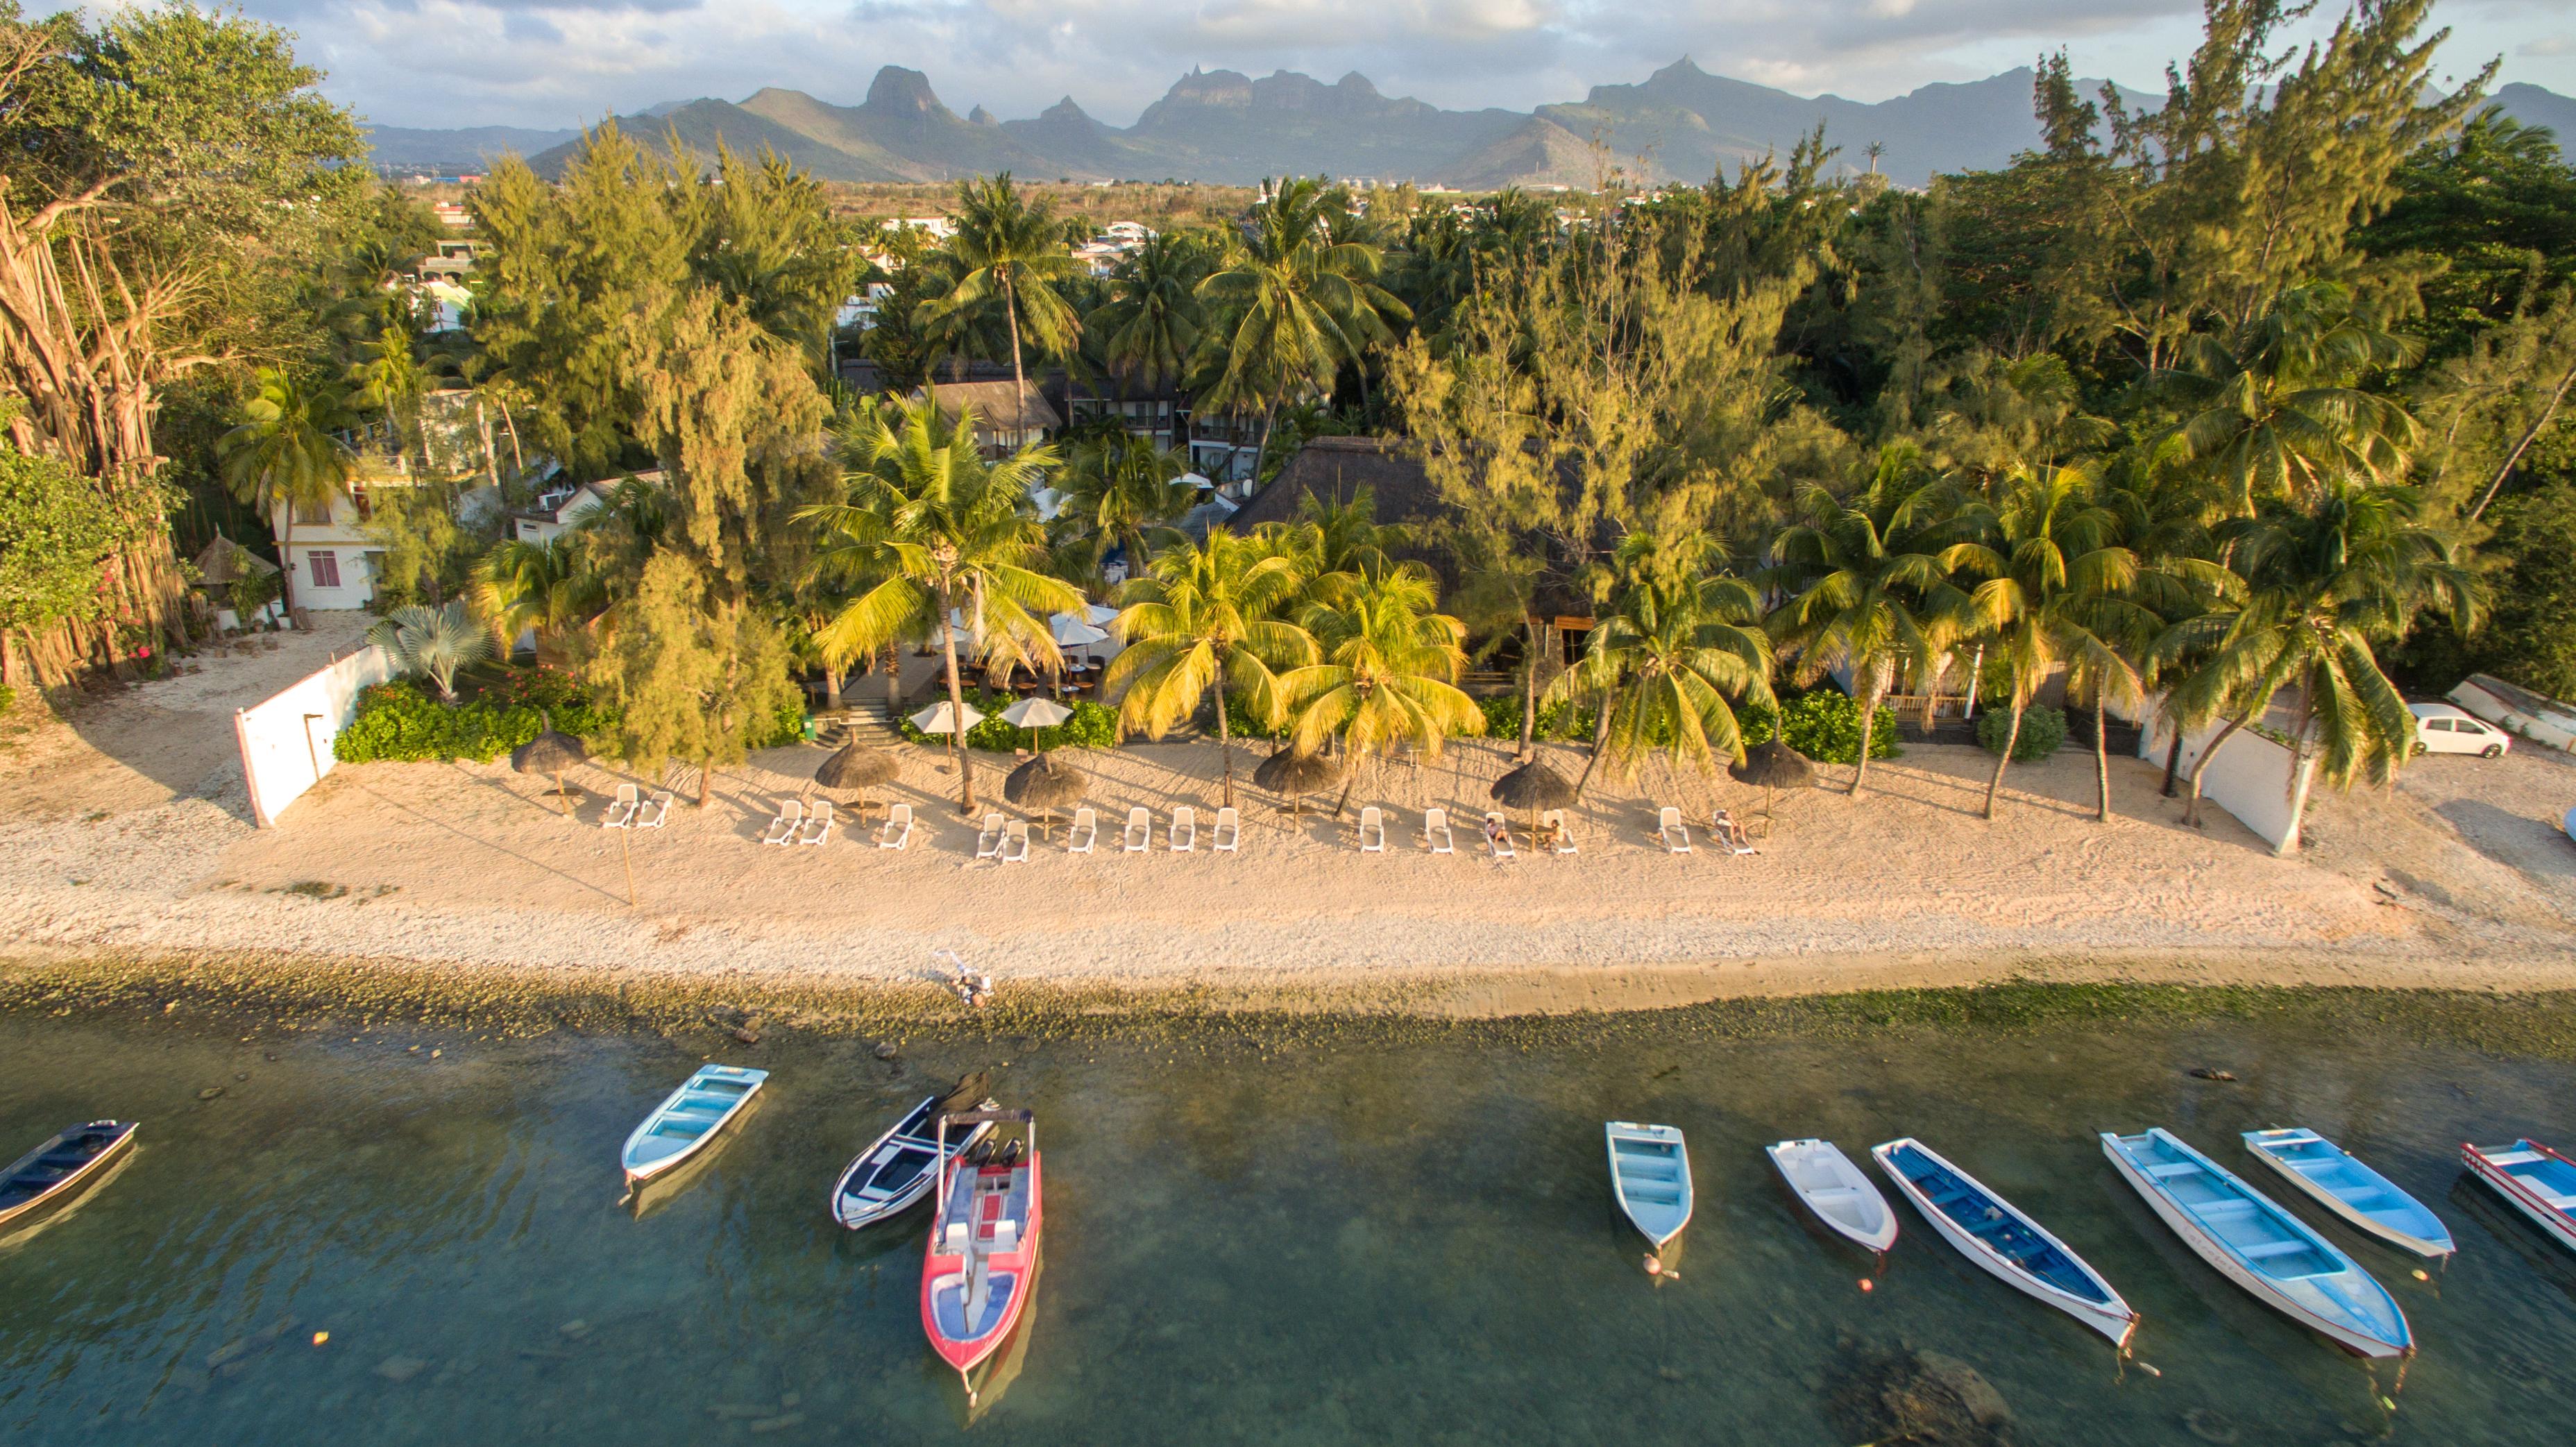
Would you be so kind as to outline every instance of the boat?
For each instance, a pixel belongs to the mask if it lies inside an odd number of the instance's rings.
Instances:
[[[934,1149],[939,1155],[937,1202],[927,1246],[921,1289],[921,1319],[933,1349],[962,1377],[971,1411],[979,1393],[974,1373],[1010,1337],[1031,1296],[1042,1224],[1042,1174],[1032,1112],[1024,1109],[940,1113],[934,1127]],[[987,1125],[1023,1125],[1025,1137],[999,1144],[989,1139],[973,1152],[950,1152],[946,1146],[952,1130]]]
[[[1764,1149],[1796,1197],[1831,1230],[1868,1250],[1882,1254],[1891,1248],[1898,1236],[1898,1224],[1892,1209],[1863,1173],[1833,1143],[1815,1138],[1779,1142]]]
[[[673,1170],[705,1148],[745,1108],[765,1083],[769,1073],[761,1069],[705,1064],[649,1114],[626,1139],[621,1158],[629,1190]]]
[[[927,1195],[936,1178],[933,1163],[941,1158],[934,1135],[937,1114],[943,1110],[993,1110],[999,1103],[984,1098],[989,1076],[979,1071],[961,1080],[947,1095],[925,1098],[849,1163],[834,1185],[830,1201],[831,1214],[841,1227],[856,1230],[905,1211]],[[953,1148],[967,1152],[992,1133],[992,1124],[975,1125]]]
[[[2312,1200],[2362,1232],[2417,1255],[2438,1260],[2451,1256],[2457,1248],[2446,1227],[2427,1207],[2368,1166],[2316,1132],[2302,1128],[2279,1128],[2243,1132],[2246,1149]]]
[[[133,1146],[137,1123],[101,1120],[65,1129],[0,1171],[0,1233],[27,1226],[67,1205],[100,1180]]]
[[[1688,1225],[1693,1206],[1693,1189],[1686,1146],[1682,1132],[1673,1126],[1611,1121],[1605,1127],[1613,1194],[1624,1213],[1659,1252]]]
[[[2386,1289],[2312,1228],[2173,1134],[2159,1127],[2137,1135],[2101,1134],[2103,1151],[2121,1175],[2194,1253],[2261,1302],[2328,1337],[2347,1350],[2367,1358],[2404,1357],[2413,1353],[2411,1333],[2402,1311]]]
[[[2561,1245],[2576,1250],[2576,1162],[2547,1146],[2526,1138],[2501,1146],[2485,1147],[2463,1144],[2461,1156],[2470,1171],[2538,1225]]]
[[[2071,1316],[2126,1351],[2140,1316],[2083,1258],[2013,1204],[1919,1141],[1909,1137],[1880,1144],[1871,1152],[1878,1165],[1935,1231],[1975,1264],[2019,1290]]]

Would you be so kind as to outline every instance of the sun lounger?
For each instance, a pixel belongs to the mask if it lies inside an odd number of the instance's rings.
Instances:
[[[1383,812],[1378,806],[1364,806],[1359,816],[1358,829],[1358,841],[1361,852],[1384,852],[1386,845]]]
[[[1658,831],[1668,852],[1677,854],[1692,853],[1692,847],[1688,832],[1681,820],[1680,810],[1675,807],[1667,806],[1660,809]]]
[[[1436,807],[1425,810],[1424,837],[1427,846],[1434,854],[1454,854],[1454,840],[1445,809]]]
[[[1003,863],[1026,863],[1029,859],[1028,825],[1023,821],[1013,820],[1006,825],[1000,858]]]
[[[673,797],[669,791],[656,791],[641,804],[629,827],[639,829],[656,829],[664,826]]]
[[[1714,812],[1709,828],[1709,836],[1721,852],[1738,856],[1754,854],[1759,852],[1750,842],[1742,826],[1732,818],[1728,810],[1720,808]]]
[[[1178,806],[1173,809],[1169,835],[1169,847],[1172,852],[1194,852],[1196,832],[1194,809],[1190,806]]]
[[[1514,859],[1518,856],[1504,815],[1497,811],[1488,811],[1485,816],[1483,834],[1489,849],[1497,859]]]
[[[1219,810],[1214,826],[1212,846],[1215,851],[1226,852],[1239,852],[1240,826],[1239,811],[1233,807],[1224,807]]]
[[[803,810],[801,802],[794,798],[780,801],[778,816],[770,825],[761,842],[771,845],[785,845],[793,843],[802,825]]]
[[[1150,813],[1146,808],[1139,806],[1130,808],[1124,832],[1124,852],[1145,852],[1150,849],[1151,831]]]
[[[1578,849],[1570,824],[1563,809],[1545,811],[1541,817],[1541,840],[1551,840],[1553,852],[1566,855],[1578,853]]]
[[[1097,818],[1094,809],[1084,805],[1075,811],[1069,831],[1067,848],[1070,853],[1093,853],[1097,830]]]
[[[1002,844],[1004,816],[998,812],[988,812],[984,817],[978,838],[977,859],[998,858]]]
[[[887,819],[879,834],[878,843],[880,848],[902,850],[906,848],[913,825],[913,812],[910,804],[897,802],[890,806]]]
[[[796,842],[805,845],[820,845],[827,842],[834,824],[834,806],[829,799],[816,801]]]
[[[637,786],[631,783],[623,783],[618,786],[615,798],[603,817],[602,826],[606,828],[623,828],[631,826],[639,807]]]

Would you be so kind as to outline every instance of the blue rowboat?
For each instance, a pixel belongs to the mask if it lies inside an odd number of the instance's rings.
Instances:
[[[2019,1290],[2070,1315],[2125,1350],[2140,1317],[2090,1265],[2027,1214],[1920,1142],[1910,1137],[1880,1144],[1871,1153],[1883,1171],[1940,1235],[1975,1264]]]
[[[1659,1252],[1688,1224],[1693,1209],[1693,1187],[1683,1132],[1673,1126],[1613,1121],[1604,1125],[1614,1196],[1624,1213]]]
[[[2167,1130],[2155,1128],[2138,1135],[2101,1134],[2103,1151],[2122,1176],[2196,1255],[2259,1300],[2360,1356],[2371,1358],[2411,1356],[2414,1344],[2404,1315],[2386,1289],[2309,1226]]]
[[[137,1123],[103,1120],[68,1128],[0,1170],[0,1234],[9,1234],[55,1214],[101,1182],[133,1145]]]
[[[2576,1162],[2535,1141],[2521,1138],[2509,1145],[2485,1147],[2462,1145],[2463,1163],[2478,1177],[2563,1246],[2576,1250]]]
[[[2417,1255],[2438,1260],[2455,1253],[2456,1245],[2443,1223],[2423,1204],[2329,1140],[2304,1127],[2246,1131],[2242,1137],[2247,1150],[2315,1202],[2359,1230]]]
[[[641,1122],[626,1140],[621,1158],[629,1189],[671,1171],[706,1147],[748,1104],[768,1077],[765,1070],[711,1064],[703,1066]]]
[[[942,1111],[996,1111],[1000,1104],[985,1097],[989,1073],[979,1071],[961,1081],[947,1096],[926,1098],[849,1163],[833,1187],[829,1209],[842,1227],[855,1230],[905,1211],[930,1193],[943,1147],[936,1133],[937,1118]],[[944,1144],[950,1156],[970,1151],[994,1131],[992,1122],[977,1123]]]

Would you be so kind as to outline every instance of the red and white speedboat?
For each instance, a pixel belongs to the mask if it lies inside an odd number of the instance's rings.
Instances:
[[[1025,1109],[943,1113],[935,1130],[942,1166],[922,1279],[921,1318],[933,1348],[961,1375],[972,1403],[977,1393],[972,1373],[1008,1340],[1028,1304],[1035,1278],[1042,1214],[1041,1173],[1033,1113]],[[950,1159],[944,1149],[945,1134],[952,1126],[971,1130],[986,1123],[1023,1125],[1026,1138],[1007,1142],[992,1138],[975,1156]]]

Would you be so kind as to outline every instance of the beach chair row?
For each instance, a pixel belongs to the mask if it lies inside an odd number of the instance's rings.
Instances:
[[[639,787],[631,783],[619,784],[614,800],[601,820],[604,828],[652,829],[664,827],[674,797],[670,791],[656,790],[648,797],[639,797]]]
[[[1581,850],[1566,810],[1552,809],[1540,814],[1533,845],[1540,852],[1574,856]],[[1712,817],[1708,838],[1715,851],[1736,856],[1758,853],[1726,809],[1718,809]],[[1454,854],[1457,847],[1446,809],[1432,806],[1424,811],[1421,843],[1433,854]],[[1517,858],[1518,848],[1506,816],[1500,811],[1487,811],[1480,831],[1487,851],[1497,859]],[[1389,814],[1376,805],[1362,808],[1355,838],[1363,853],[1386,852]],[[1666,806],[1659,813],[1656,835],[1668,853],[1685,854],[1695,852],[1690,832],[1677,808]]]
[[[1027,821],[1006,819],[1000,812],[987,812],[980,825],[976,858],[1010,863],[1027,862],[1030,852]],[[1199,831],[1196,809],[1178,805],[1161,831],[1167,852],[1192,853],[1198,849]],[[1152,851],[1158,827],[1151,811],[1140,806],[1129,809],[1120,840],[1126,854]],[[1096,811],[1086,805],[1073,811],[1065,851],[1076,854],[1091,854],[1098,848],[1099,823]],[[888,819],[878,832],[878,847],[897,850],[907,849],[915,822],[910,804],[898,803],[891,806]],[[1242,842],[1239,810],[1229,807],[1218,809],[1208,835],[1211,852],[1238,853]]]

